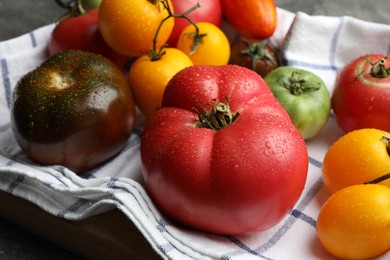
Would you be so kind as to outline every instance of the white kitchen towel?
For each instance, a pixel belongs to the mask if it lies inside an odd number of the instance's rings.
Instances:
[[[54,25],[51,24],[11,40],[0,42],[0,189],[13,195],[29,200],[46,211],[61,218],[76,220],[86,218],[114,208],[121,210],[137,227],[157,253],[164,259],[246,259],[272,259],[276,260],[293,259],[333,259],[322,247],[316,235],[315,228],[319,208],[329,196],[323,187],[321,176],[321,167],[323,158],[329,146],[343,134],[332,116],[319,136],[307,142],[310,162],[307,183],[300,199],[294,208],[280,224],[266,231],[247,236],[223,236],[194,231],[175,226],[162,216],[152,202],[144,189],[139,158],[139,147],[143,124],[143,120],[139,120],[126,146],[118,156],[103,165],[80,176],[61,166],[41,166],[29,161],[15,142],[10,125],[9,116],[13,89],[20,77],[40,64],[46,57],[46,46]],[[293,14],[278,8],[278,27],[271,41],[282,54],[284,63],[312,71],[322,77],[331,92],[337,71],[348,61],[360,55],[373,52],[388,54],[390,46],[390,26],[368,22],[349,17],[308,16],[302,13]],[[390,254],[386,254],[382,258],[389,258]]]

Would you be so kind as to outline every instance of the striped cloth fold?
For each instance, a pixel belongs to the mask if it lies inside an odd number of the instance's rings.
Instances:
[[[13,90],[20,77],[40,64],[46,57],[47,42],[55,24],[51,24],[11,40],[0,42],[0,189],[13,195],[30,201],[39,206],[44,210],[60,218],[75,220],[86,218],[114,208],[121,210],[136,226],[149,242],[153,249],[164,259],[222,259],[226,260],[255,259],[333,259],[322,247],[315,232],[316,220],[320,207],[329,196],[324,189],[321,176],[321,167],[323,158],[329,146],[343,134],[332,116],[319,136],[307,142],[309,154],[309,171],[306,185],[300,199],[292,210],[280,224],[268,230],[247,236],[225,236],[203,233],[176,226],[162,216],[153,204],[144,188],[140,164],[139,148],[143,124],[143,120],[139,121],[125,147],[118,156],[99,167],[79,176],[61,166],[41,166],[31,162],[19,148],[14,138],[10,125],[10,108]],[[349,17],[310,16],[303,13],[294,14],[278,8],[278,27],[270,42],[282,53],[284,63],[314,72],[322,78],[331,92],[337,71],[346,63],[360,55],[368,53],[379,53],[388,54],[390,50],[390,26],[368,22]],[[230,39],[235,39],[239,36],[226,27]],[[390,253],[378,258],[389,259]]]

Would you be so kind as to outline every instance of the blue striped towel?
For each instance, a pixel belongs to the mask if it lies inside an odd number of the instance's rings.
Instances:
[[[280,224],[266,231],[247,236],[221,236],[192,231],[175,226],[162,216],[153,204],[144,189],[140,164],[139,146],[143,123],[139,121],[126,146],[120,154],[102,166],[79,176],[61,166],[44,167],[33,163],[23,154],[15,141],[10,127],[9,116],[12,91],[19,78],[42,62],[46,57],[46,45],[54,25],[51,24],[11,40],[0,42],[0,189],[18,197],[31,201],[46,211],[58,217],[73,220],[82,219],[115,208],[121,210],[135,225],[145,237],[155,251],[164,259],[322,259],[333,259],[322,247],[315,233],[316,219],[321,205],[329,196],[324,189],[321,177],[321,166],[323,158],[328,148],[342,133],[332,116],[319,136],[307,142],[310,160],[308,179],[303,194],[294,208]],[[272,43],[282,52],[284,63],[312,71],[322,77],[331,92],[337,71],[348,61],[362,54],[373,52],[390,53],[390,26],[368,22],[349,17],[337,17],[309,16],[303,13],[294,14],[278,8],[279,23],[277,30],[272,38]],[[238,37],[231,30],[228,37]],[[382,258],[390,258],[389,253]]]

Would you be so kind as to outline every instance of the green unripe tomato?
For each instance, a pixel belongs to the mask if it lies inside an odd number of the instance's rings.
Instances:
[[[305,140],[315,137],[322,129],[326,123],[329,117],[331,106],[331,99],[327,87],[321,78],[311,72],[289,66],[281,66],[271,72],[264,78],[274,95],[288,113],[293,123],[298,129]]]

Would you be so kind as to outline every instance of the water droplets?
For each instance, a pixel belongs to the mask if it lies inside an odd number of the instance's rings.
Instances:
[[[282,139],[276,136],[270,136],[270,138],[264,142],[263,147],[264,147],[263,151],[263,155],[269,157],[273,157],[277,159],[281,159],[283,157],[288,156],[289,146],[289,142],[287,138]]]

